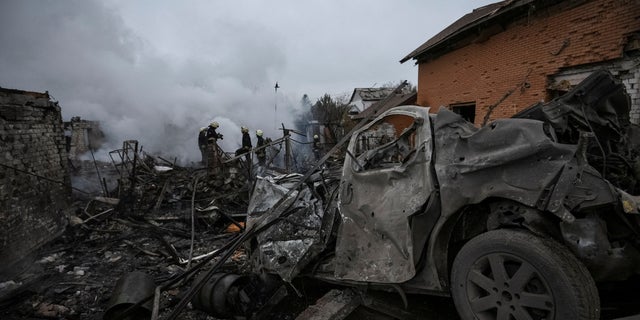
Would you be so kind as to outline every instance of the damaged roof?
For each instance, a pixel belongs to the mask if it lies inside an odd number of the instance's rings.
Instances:
[[[385,99],[377,102],[370,106],[370,107],[359,113],[351,116],[351,119],[356,120],[367,118],[373,119],[380,114],[394,107],[402,105],[408,105],[415,104],[417,96],[416,91],[411,93],[397,93],[392,95],[389,99]]]
[[[533,10],[538,10],[553,4],[558,3],[558,1],[541,0],[505,0],[474,9],[473,11],[465,15],[431,38],[400,60],[401,64],[411,59],[420,60],[435,52],[442,54],[457,49],[454,45],[456,42],[470,35],[482,36],[484,30],[492,25],[510,21],[524,14],[528,14]],[[580,3],[585,2],[582,0],[568,0],[567,3]]]
[[[357,93],[363,101],[375,101],[383,99],[393,92],[394,88],[382,87],[384,88],[355,88],[352,94],[350,102],[352,102]]]

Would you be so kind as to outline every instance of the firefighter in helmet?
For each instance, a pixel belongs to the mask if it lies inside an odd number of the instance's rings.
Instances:
[[[316,133],[313,137],[313,153],[316,160],[318,160],[320,157],[320,139],[318,135]]]
[[[259,129],[256,132],[257,143],[256,146],[259,150],[256,150],[256,155],[258,159],[259,164],[263,167],[266,163],[266,150],[267,149],[263,148],[260,149],[260,147],[264,146],[265,143],[263,137],[263,131]]]
[[[250,151],[252,147],[251,140],[249,133],[249,129],[245,126],[241,126],[242,138],[242,147],[236,150],[235,155],[236,153],[236,156],[246,152]]]
[[[211,122],[207,129],[206,136],[209,144],[213,143],[219,139],[221,140],[223,139],[223,135],[219,133],[218,134],[216,130],[220,127],[219,126],[218,122],[215,121]]]

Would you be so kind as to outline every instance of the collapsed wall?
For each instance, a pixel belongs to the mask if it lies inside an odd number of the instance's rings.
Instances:
[[[71,193],[67,155],[62,125],[61,110],[57,102],[52,101],[47,93],[40,93],[0,88],[0,226],[0,262],[0,273],[9,271],[10,266],[26,257],[30,252],[59,235],[63,231],[67,221],[62,210],[67,207]]]
[[[96,150],[100,148],[104,140],[104,134],[101,129],[99,121],[91,121],[82,119],[79,117],[74,117],[68,122],[64,122],[65,135],[66,143],[67,143],[66,147],[69,154],[69,159],[76,160],[81,156],[91,150]]]

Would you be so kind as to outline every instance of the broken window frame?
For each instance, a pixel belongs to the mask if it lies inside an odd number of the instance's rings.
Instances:
[[[451,104],[449,105],[449,109],[455,113],[461,116],[462,118],[471,123],[475,123],[475,119],[477,115],[476,112],[476,103],[477,102],[473,101],[472,102],[468,102]],[[468,112],[465,112],[468,110],[472,110],[473,111],[473,115],[474,116],[470,117]]]
[[[423,123],[424,119],[408,114],[391,114],[371,124],[365,129],[361,131],[356,139],[356,153],[352,156],[353,163],[351,167],[354,172],[362,172],[374,170],[397,168],[405,164],[417,150],[416,141],[417,128]],[[406,117],[412,120],[409,125],[399,128],[390,119],[394,117]],[[372,148],[368,148],[370,139],[376,139],[381,140],[385,138],[391,138],[393,140],[379,144]],[[381,128],[385,125],[389,125],[394,130],[393,137],[386,135],[376,135],[375,132],[380,131],[386,132],[390,128]]]

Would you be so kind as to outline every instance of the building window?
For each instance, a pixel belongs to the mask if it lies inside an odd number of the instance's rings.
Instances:
[[[458,114],[464,119],[474,124],[476,112],[476,106],[475,102],[470,102],[468,103],[453,104],[449,106],[452,111],[457,114]]]

